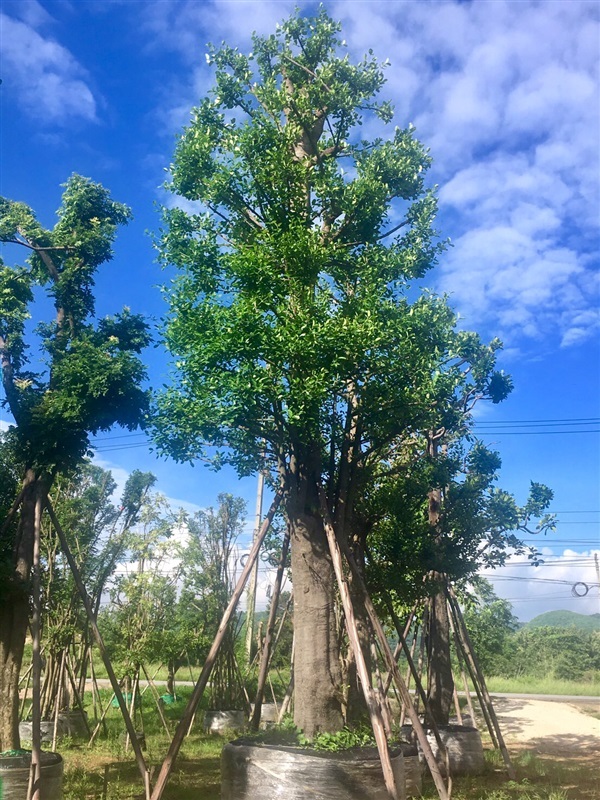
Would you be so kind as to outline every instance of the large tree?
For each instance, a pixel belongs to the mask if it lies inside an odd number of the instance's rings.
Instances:
[[[316,18],[292,16],[269,37],[254,36],[252,55],[226,46],[207,55],[216,72],[216,89],[196,107],[175,151],[170,189],[184,201],[165,212],[160,248],[163,260],[181,271],[169,291],[170,310],[165,338],[177,366],[173,384],[160,398],[156,435],[161,446],[180,459],[193,459],[205,451],[205,443],[221,448],[216,460],[233,463],[241,475],[266,467],[284,487],[286,514],[291,533],[296,647],[295,722],[308,733],[340,727],[342,694],[334,603],[334,577],[318,503],[318,485],[323,483],[338,534],[346,537],[359,485],[392,441],[418,423],[427,403],[427,385],[453,319],[444,303],[426,295],[410,303],[407,284],[433,266],[441,246],[432,227],[437,202],[423,181],[431,160],[411,129],[396,128],[388,139],[363,139],[360,127],[364,120],[390,123],[393,110],[375,99],[384,82],[382,69],[371,54],[355,65],[344,53],[338,26],[322,9]]]
[[[14,421],[7,434],[7,447],[11,447],[20,477],[22,496],[19,515],[2,529],[2,550],[8,562],[2,566],[8,580],[1,586],[0,619],[0,750],[18,747],[18,681],[29,614],[29,588],[37,510],[42,509],[56,475],[73,468],[88,452],[90,436],[117,423],[132,430],[139,424],[147,404],[146,394],[140,386],[146,374],[138,355],[150,340],[145,322],[127,310],[112,317],[95,320],[93,287],[96,271],[112,256],[112,244],[118,227],[130,219],[129,208],[112,200],[106,189],[88,179],[74,175],[66,183],[55,227],[46,230],[27,205],[0,197],[0,242],[30,254],[26,266],[9,266],[0,262],[0,361],[5,403]],[[53,318],[31,330],[25,326],[29,316],[39,320],[53,306]]]

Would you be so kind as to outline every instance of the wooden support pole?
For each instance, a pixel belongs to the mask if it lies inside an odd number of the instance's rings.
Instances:
[[[516,781],[516,773],[512,764],[498,721],[485,681],[483,674],[479,666],[462,613],[452,586],[447,586],[447,595],[458,626],[459,635],[462,639],[466,647],[465,656],[468,662],[471,662],[473,670],[479,681],[482,695],[484,700],[494,729],[497,737],[498,745],[503,757],[509,778]]]
[[[406,639],[410,631],[415,614],[416,607],[413,607],[409,615],[406,625],[405,625],[403,637],[399,636],[399,640],[394,650],[393,657],[397,664],[403,649],[402,644],[402,640],[406,641]],[[393,679],[391,670],[389,671],[386,680],[384,689],[386,694],[388,693]]]
[[[41,674],[42,670],[40,640],[41,626],[41,575],[40,552],[41,521],[43,506],[39,484],[35,507],[32,568],[32,615],[31,620],[32,650],[32,745],[31,762],[27,800],[40,800],[41,760]]]
[[[284,538],[281,554],[277,570],[264,643],[262,650],[253,712],[250,722],[251,729],[258,730],[260,721],[265,686],[273,647],[273,635],[281,590],[289,550],[290,538],[288,529]]]
[[[414,654],[415,654],[418,637],[418,624],[415,619],[415,628],[412,642],[410,650],[410,660],[407,659],[407,667],[405,675],[405,682],[408,690],[410,691],[410,682],[412,675],[412,669],[414,669]],[[400,728],[404,724],[404,720],[406,715],[406,708],[403,702],[400,717]],[[392,676],[391,671],[390,673],[390,679]]]
[[[466,699],[472,726],[478,728],[474,710],[471,699],[471,695],[465,670],[461,644],[458,638],[453,621],[452,609],[450,609],[449,621],[454,641],[456,654]],[[491,737],[495,747],[497,747],[495,736]]]
[[[394,609],[390,598],[386,596],[386,604],[399,638],[399,642],[404,652],[408,665],[408,669],[415,682],[415,690],[417,694],[416,702],[414,704],[415,710],[418,710],[418,703],[419,699],[422,701],[425,715],[433,729],[439,746],[440,742],[436,724],[428,710],[428,704],[426,695],[421,678],[421,669],[418,670],[414,662],[413,655],[406,642],[406,636],[402,633],[400,621]],[[416,639],[416,630],[415,632],[415,639],[412,644],[415,645]],[[422,637],[421,642],[424,642]]]
[[[21,706],[20,711],[20,719],[25,719],[24,713],[31,679],[32,677],[33,665],[32,663],[27,672],[27,679],[25,689]]]
[[[143,663],[142,665],[142,669],[149,686],[153,695],[161,721],[169,739],[171,738],[171,731],[170,731],[160,703],[160,697],[157,689],[152,679],[149,675]]]
[[[111,697],[105,706],[103,710],[100,718],[98,722],[95,727],[87,746],[91,747],[99,731],[101,726],[104,724],[106,731],[105,719],[111,706],[112,702],[116,697],[114,692]],[[121,680],[121,685],[123,682]]]
[[[292,642],[290,673],[290,679],[279,713],[277,721],[281,723],[284,716],[287,713],[292,701],[294,686],[294,661],[295,641],[295,637],[293,637]]]
[[[229,623],[235,611],[251,570],[257,559],[261,546],[281,501],[282,495],[282,490],[278,491],[262,524],[258,537],[254,540],[252,548],[224,615],[198,680],[181,719],[176,730],[168,752],[162,765],[150,800],[160,800],[182,744],[190,725],[209,678]]]
[[[66,668],[77,705],[81,713],[83,722],[87,735],[91,737],[91,730],[85,712],[83,701],[79,691],[75,677],[74,671],[72,667],[68,653],[67,652],[66,663]]]
[[[54,718],[52,744],[52,751],[56,751],[56,747],[58,728],[58,723],[61,704],[62,704],[63,696],[64,675],[66,668],[66,649],[63,649],[61,660],[61,664],[59,672],[58,689],[56,698],[56,702]]]
[[[355,616],[347,580],[343,570],[342,555],[329,513],[323,489],[319,486],[319,491],[321,503],[321,513],[342,603],[347,631],[351,647],[353,651],[361,684],[369,714],[379,754],[388,797],[394,800],[400,800],[402,788],[396,786],[387,739],[381,706],[372,686],[371,677],[367,669],[365,657],[362,650]]]
[[[362,596],[363,601],[380,647],[387,663],[387,667],[393,671],[394,680],[403,700],[406,704],[408,713],[412,723],[423,754],[437,789],[440,800],[450,800],[450,788],[445,785],[443,778],[420,720],[413,706],[411,699],[396,662],[373,604],[368,593],[365,583],[348,544],[341,539],[337,544],[343,553],[351,569],[356,586]],[[335,532],[330,517],[325,494],[323,488],[319,486],[321,513],[323,517],[328,538],[331,536],[335,538]],[[439,750],[443,753],[446,749],[442,746]]]
[[[379,655],[374,638],[371,642],[371,656],[374,667],[376,683],[375,691],[379,698],[379,703],[381,707],[386,736],[389,739],[392,733],[392,715],[387,695],[384,689],[383,681],[379,666]]]
[[[86,591],[82,578],[67,541],[66,537],[49,498],[47,498],[47,509],[60,541],[61,547],[69,565],[88,618],[92,633],[102,657],[114,694],[119,704],[126,728],[131,740],[137,763],[143,781],[147,800],[150,798],[149,772],[140,746],[135,735],[135,730],[124,698],[103,640],[95,619],[89,598]]]
[[[463,719],[458,695],[456,687],[456,682],[453,677],[453,700],[455,708],[458,724],[462,726],[463,724]]]
[[[247,596],[246,619],[246,630],[245,643],[247,660],[249,663],[252,657],[254,626],[254,621],[256,598],[256,592],[258,573],[258,564],[256,563],[250,574],[250,578]],[[260,533],[263,502],[265,477],[263,472],[259,471],[258,478],[257,493],[255,515],[255,523],[253,533],[253,542]]]
[[[453,605],[449,602],[451,624],[458,643],[458,652],[462,653],[472,682],[474,687],[487,729],[493,744],[494,748],[498,748],[498,742],[495,731],[480,685],[477,673],[472,662],[468,657],[467,652],[467,648]]]

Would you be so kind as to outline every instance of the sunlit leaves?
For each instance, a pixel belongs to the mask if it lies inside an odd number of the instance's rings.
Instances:
[[[139,425],[147,405],[147,396],[140,386],[146,373],[137,355],[150,343],[147,326],[142,318],[126,311],[95,323],[93,319],[94,305],[93,287],[97,269],[110,258],[117,227],[129,221],[131,214],[127,207],[114,201],[105,187],[74,174],[66,184],[56,226],[48,231],[40,225],[31,209],[21,203],[3,199],[0,203],[0,238],[7,244],[20,245],[22,254],[30,254],[28,267],[0,266],[0,343],[6,401],[17,423],[15,434],[24,463],[50,473],[71,467],[86,453],[90,434],[119,423],[131,429]],[[31,357],[38,370],[27,369],[24,322],[31,312],[35,285],[45,287],[55,309],[54,319],[37,325],[39,349]]]

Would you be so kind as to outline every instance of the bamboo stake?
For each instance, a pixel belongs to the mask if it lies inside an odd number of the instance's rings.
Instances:
[[[100,719],[96,725],[87,746],[91,747],[98,733],[100,728],[103,724],[107,715],[113,700],[114,700],[116,696],[114,692],[102,712]],[[105,728],[106,731],[106,725]]]
[[[20,677],[19,682],[19,688],[24,680],[26,680],[30,676],[32,669],[33,664],[30,664],[25,673]]]
[[[69,656],[67,653],[66,666],[67,672],[75,698],[78,707],[81,713],[83,722],[88,736],[91,736],[91,729],[88,722],[83,703],[77,684],[73,668],[70,662]]]
[[[56,750],[58,723],[59,714],[63,696],[64,673],[65,669],[66,650],[63,649],[61,660],[61,664],[59,672],[59,678],[54,719],[52,745],[52,751]]]
[[[421,700],[423,704],[424,714],[428,722],[429,727],[434,735],[440,753],[444,755],[447,769],[449,775],[449,763],[445,745],[442,742],[437,724],[429,710],[428,700],[422,683],[423,651],[424,636],[421,637],[421,651],[420,656],[419,669],[415,666],[414,661],[406,643],[405,639],[401,637],[400,628],[400,623],[389,597],[386,600],[389,611],[399,636],[409,665],[409,669],[415,680],[416,700],[414,704],[415,714],[418,714],[418,701]]]
[[[100,708],[100,696],[96,678],[95,669],[93,659],[92,647],[90,643],[88,650],[89,652],[88,658],[90,670],[93,705],[94,721],[96,725],[98,721],[98,711]]]
[[[405,641],[410,631],[410,629],[415,615],[416,605],[410,612],[404,631],[403,638]],[[393,657],[397,664],[403,649],[400,638],[394,650]],[[393,672],[389,671],[385,683],[385,693],[388,693],[393,680],[392,673]]]
[[[258,564],[256,563],[250,575],[250,579],[247,596],[246,621],[246,631],[245,644],[248,662],[252,655],[256,591],[258,572]],[[260,530],[263,504],[265,477],[262,469],[258,475],[257,493],[255,515],[255,522],[253,534],[253,541],[258,537]]]
[[[280,723],[287,712],[292,700],[294,685],[294,663],[295,637],[292,641],[291,662],[290,667],[290,679],[278,716],[278,723]]]
[[[258,730],[261,714],[264,692],[272,651],[273,635],[282,583],[289,549],[290,538],[288,530],[284,538],[281,554],[277,570],[264,644],[262,650],[253,712],[250,722],[251,729]]]
[[[41,673],[42,669],[40,643],[41,609],[41,576],[40,553],[41,520],[43,507],[39,486],[35,507],[32,570],[32,603],[33,609],[31,621],[32,643],[32,743],[31,763],[27,796],[27,800],[40,800],[41,760],[41,733],[40,729],[41,715]]]
[[[351,646],[354,652],[357,667],[379,754],[387,793],[392,800],[400,800],[401,790],[397,787],[391,761],[381,707],[373,689],[361,645],[351,597],[346,577],[344,576],[341,552],[329,514],[323,490],[319,487],[322,517],[344,612],[346,627]]]
[[[479,666],[462,613],[452,586],[448,586],[447,589],[449,598],[455,614],[456,619],[459,625],[459,635],[462,635],[463,641],[467,648],[465,655],[468,661],[472,663],[473,669],[480,682],[480,686],[484,700],[486,704],[491,721],[495,731],[500,749],[506,766],[508,775],[511,780],[516,780],[516,774],[506,746],[504,740],[487,687],[483,674]]]
[[[386,737],[390,738],[392,731],[392,716],[387,695],[384,690],[384,687],[378,661],[379,661],[377,650],[374,639],[371,642],[371,652],[372,662],[374,666],[376,681],[375,691],[379,697],[379,702],[381,707]]]
[[[160,697],[153,681],[150,677],[148,673],[144,664],[141,665],[144,674],[153,694],[155,701],[163,726],[164,727],[168,737],[171,738],[171,732],[169,729],[167,722],[160,704]]]
[[[458,724],[462,726],[463,724],[463,719],[459,701],[458,694],[456,688],[456,682],[453,677],[453,700],[458,721]]]
[[[453,606],[449,603],[451,615],[451,620],[453,620],[453,629],[459,645],[459,651],[463,654],[471,680],[473,684],[484,719],[488,731],[493,744],[494,748],[498,748],[498,742],[492,721],[483,696],[478,678],[471,661],[468,658],[466,645],[462,637],[460,628]]]
[[[472,726],[478,728],[474,710],[471,700],[471,696],[465,671],[463,657],[461,647],[453,622],[452,612],[450,612],[449,622],[455,645],[456,654],[467,702]],[[492,739],[495,748],[498,746],[493,735]]]
[[[27,680],[24,693],[20,711],[20,719],[25,719],[24,714],[26,702],[33,670],[33,662],[27,672]]]
[[[415,619],[415,628],[412,642],[410,650],[410,657],[414,665],[414,654],[415,654],[418,637],[418,624]],[[412,675],[410,661],[408,664],[405,675],[405,681],[408,691],[410,691],[410,682]],[[400,728],[404,723],[406,712],[406,707],[404,703],[402,705],[400,719]],[[390,678],[392,677],[392,673],[390,671]],[[396,687],[392,682],[392,686]]]
[[[473,726],[478,728],[477,721],[471,698],[471,693],[469,688],[466,674],[464,668],[461,671],[464,689],[466,696],[469,713]]]
[[[418,715],[415,710],[399,670],[377,614],[369,595],[363,578],[348,545],[343,539],[335,540],[335,531],[331,522],[325,494],[323,488],[319,485],[319,492],[321,511],[328,539],[334,538],[337,552],[342,551],[349,565],[366,608],[380,647],[385,656],[388,668],[393,670],[394,679],[407,708],[424,757],[429,768],[441,800],[449,800],[451,780],[449,775],[449,785],[447,789]],[[442,746],[439,750],[443,753],[446,749]]]
[[[99,649],[116,698],[122,713],[127,731],[130,736],[138,767],[144,783],[146,799],[150,800],[149,772],[143,754],[135,736],[135,730],[126,705],[120,686],[113,669],[107,650],[96,622],[90,602],[78,568],[70,549],[62,527],[55,513],[49,496],[46,501],[49,514],[60,541],[61,547],[69,565],[87,615],[94,638]]]
[[[136,694],[139,684],[139,666],[136,670],[131,687],[131,700],[129,712],[135,730],[135,712]],[[130,741],[133,747],[133,738],[138,741],[137,730],[134,737],[130,737],[129,731],[126,735],[125,748],[125,752],[127,752]]]
[[[254,542],[250,553],[221,622],[215,638],[195,687],[173,737],[169,750],[164,760],[150,800],[160,800],[180,749],[205,688],[209,678],[229,623],[234,613],[251,570],[258,557],[259,552],[265,537],[281,501],[282,495],[282,490],[278,491],[264,520],[258,535]]]

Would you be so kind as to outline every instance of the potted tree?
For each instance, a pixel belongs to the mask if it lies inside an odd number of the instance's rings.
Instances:
[[[11,451],[20,484],[12,503],[6,507],[1,532],[2,571],[4,576],[0,609],[0,751],[19,749],[18,682],[29,618],[31,577],[34,585],[35,630],[39,622],[39,565],[36,554],[43,511],[57,475],[75,469],[88,451],[90,436],[117,423],[133,429],[140,423],[147,405],[147,394],[139,387],[146,374],[138,356],[149,340],[147,326],[139,316],[125,312],[99,320],[95,320],[93,287],[96,270],[111,257],[111,247],[118,227],[130,219],[129,209],[113,200],[105,188],[75,174],[67,182],[54,229],[45,229],[26,204],[0,198],[0,241],[30,253],[26,267],[0,264],[0,356],[5,402],[13,419],[4,442]],[[33,292],[39,287],[54,307],[54,318],[37,327],[39,348],[28,362],[25,338],[25,321],[29,316],[40,317],[29,309],[39,295]],[[41,673],[36,634],[34,658],[37,677]],[[34,752],[39,762],[39,748],[34,727]]]

